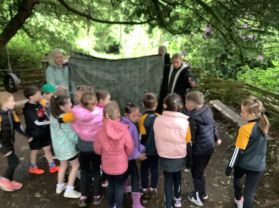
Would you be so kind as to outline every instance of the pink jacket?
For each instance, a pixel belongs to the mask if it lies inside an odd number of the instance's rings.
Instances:
[[[186,147],[187,149],[186,142],[186,134],[189,126],[188,117],[183,114],[178,112],[164,111],[162,116],[156,118],[153,126],[155,138],[155,142],[157,150],[159,156],[164,158],[175,159],[182,158],[186,157],[187,152]]]
[[[102,164],[102,168],[104,172],[110,175],[119,175],[124,173],[128,168],[128,156],[132,153],[134,146],[133,141],[128,129],[128,126],[118,121],[107,119],[103,120],[103,128],[100,128],[96,136],[96,139],[93,146],[95,153],[101,155]]]
[[[102,125],[103,114],[103,110],[99,107],[95,107],[93,111],[91,111],[79,105],[73,107],[72,111],[75,119],[71,126],[78,135],[80,139],[86,141],[93,142],[95,141],[95,137],[98,130]]]

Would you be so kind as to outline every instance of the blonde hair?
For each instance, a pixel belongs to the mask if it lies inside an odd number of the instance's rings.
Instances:
[[[2,108],[2,105],[8,101],[8,99],[9,99],[14,96],[10,93],[6,91],[2,91],[4,92],[0,92],[0,108]]]
[[[111,101],[111,102],[107,104],[104,108],[104,117],[107,117],[107,115],[110,119],[115,120],[116,118],[116,113],[117,111],[120,112],[119,106],[117,102],[113,101]]]
[[[97,101],[97,99],[95,93],[87,91],[88,92],[84,92],[81,97],[80,102],[83,107],[88,109],[90,110],[92,105],[95,105]]]
[[[196,103],[196,107],[200,107],[203,106],[204,102],[204,96],[202,92],[198,91],[190,91],[192,92],[188,92],[185,97],[186,101],[192,101],[195,105]]]
[[[162,45],[158,48],[158,53],[161,55],[165,55],[167,53],[167,49],[166,46]]]
[[[79,85],[78,87],[77,85],[76,91],[81,92],[81,94],[86,93],[84,92],[89,92],[94,93],[95,91],[94,87],[92,86],[83,85]]]
[[[268,119],[264,113],[265,110],[261,101],[257,99],[251,97],[246,99],[242,102],[242,106],[244,107],[246,112],[249,114],[255,114],[256,117],[260,119],[259,124],[260,122],[260,128],[263,134],[266,135],[267,135],[270,127],[270,124]]]
[[[63,51],[61,49],[57,48],[55,48],[50,54],[48,57],[49,57],[49,64],[54,65],[55,65],[55,58],[56,54],[60,54],[64,55]]]

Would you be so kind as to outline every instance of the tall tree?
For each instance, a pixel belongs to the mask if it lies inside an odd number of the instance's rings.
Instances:
[[[34,31],[37,25],[32,24],[32,18],[38,17],[51,16],[55,17],[58,21],[78,22],[82,21],[87,22],[91,21],[104,24],[124,24],[128,25],[145,24],[152,26],[158,26],[173,34],[189,34],[205,30],[206,36],[214,35],[219,37],[224,43],[224,47],[229,47],[234,46],[238,49],[241,57],[242,50],[248,47],[252,47],[256,40],[259,40],[262,34],[268,34],[279,28],[278,15],[279,17],[279,7],[278,0],[208,0],[108,0],[101,0],[97,1],[89,0],[11,0],[3,0],[0,4],[0,36],[0,49],[4,47],[17,31],[23,29],[28,35],[33,36],[30,27],[35,35],[43,31],[42,30]],[[44,31],[48,31],[48,28],[43,28]],[[44,23],[40,23],[41,27]],[[207,25],[207,28],[203,28]]]

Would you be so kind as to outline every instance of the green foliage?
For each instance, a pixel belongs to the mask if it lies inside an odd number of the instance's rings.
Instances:
[[[245,81],[245,82],[261,88],[278,94],[279,90],[279,62],[277,61],[273,61],[274,67],[265,69],[259,68],[255,68],[251,69],[248,65],[243,66],[241,71],[238,74],[238,79],[241,80]]]

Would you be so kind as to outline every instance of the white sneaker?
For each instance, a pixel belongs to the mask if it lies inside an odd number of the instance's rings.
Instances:
[[[185,172],[187,173],[191,171],[189,168],[185,168],[184,171]]]
[[[234,199],[234,201],[237,206],[237,208],[243,208],[243,203],[244,199],[242,196],[240,200]]]
[[[59,186],[57,183],[56,188],[56,194],[61,194],[66,188],[66,184],[63,184],[63,186]]]
[[[189,200],[198,206],[203,206],[203,203],[199,196],[199,193],[197,192],[193,192],[189,194],[188,197]]]
[[[64,197],[66,198],[70,198],[74,199],[79,198],[81,197],[81,193],[74,190],[70,191],[67,191],[67,189],[64,193]]]
[[[176,198],[174,196],[174,207],[177,208],[181,208],[182,207],[181,198],[182,197]]]

